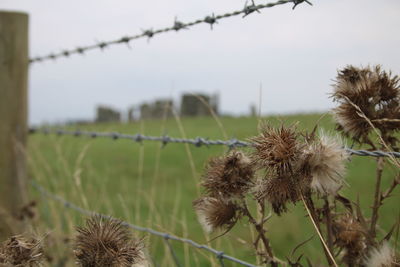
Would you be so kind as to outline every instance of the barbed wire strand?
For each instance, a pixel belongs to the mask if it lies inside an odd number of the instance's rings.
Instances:
[[[207,138],[201,137],[197,137],[193,139],[179,138],[171,137],[167,135],[161,136],[151,136],[140,134],[136,134],[132,135],[128,134],[123,134],[116,132],[107,132],[85,131],[76,130],[74,131],[59,129],[54,129],[44,128],[42,129],[32,128],[28,130],[30,134],[38,133],[39,132],[45,134],[67,135],[78,137],[84,136],[94,138],[110,138],[114,140],[123,139],[127,139],[136,142],[141,143],[144,141],[150,141],[161,142],[164,147],[169,143],[184,143],[194,145],[195,147],[210,146],[216,145],[219,146],[226,146],[232,149],[238,147],[248,147],[252,145],[251,143],[239,140],[234,138],[229,140],[210,140]],[[400,158],[400,152],[371,151],[365,150],[356,150],[346,147],[345,149],[350,155],[380,157],[391,157]]]
[[[151,28],[147,30],[143,30],[140,34],[129,36],[125,36],[114,40],[99,42],[100,43],[84,46],[80,46],[74,49],[67,49],[57,53],[51,53],[47,55],[30,58],[28,63],[33,63],[51,60],[55,60],[62,57],[67,58],[72,55],[76,54],[81,55],[88,51],[98,49],[102,51],[112,45],[123,44],[129,45],[131,41],[143,38],[151,38],[158,34],[174,31],[176,32],[183,29],[187,29],[195,25],[203,23],[209,24],[212,30],[214,24],[218,23],[219,20],[235,16],[242,15],[245,17],[255,12],[259,12],[261,9],[268,8],[289,3],[294,3],[293,10],[298,5],[304,2],[312,5],[308,0],[281,0],[273,3],[261,4],[256,5],[252,0],[250,5],[246,4],[242,10],[235,11],[219,15],[208,15],[202,19],[198,19],[194,21],[185,23],[177,20],[176,17],[172,26],[155,30]]]
[[[223,259],[224,259],[249,267],[259,267],[249,263],[228,255],[221,251],[215,249],[203,244],[200,244],[192,240],[185,238],[178,237],[170,234],[157,231],[153,229],[139,226],[123,221],[122,220],[122,224],[132,229],[139,231],[148,233],[152,235],[158,236],[163,238],[167,244],[172,254],[173,259],[176,265],[177,266],[181,266],[175,253],[172,246],[168,241],[171,240],[177,241],[188,244],[193,247],[205,250],[215,255],[219,260],[221,267],[224,267]],[[31,186],[39,192],[41,196],[54,200],[62,204],[66,208],[73,210],[81,214],[89,216],[96,215],[108,219],[113,217],[99,213],[89,210],[87,210],[70,202],[66,200],[60,196],[52,193],[47,190],[36,182],[31,179]]]

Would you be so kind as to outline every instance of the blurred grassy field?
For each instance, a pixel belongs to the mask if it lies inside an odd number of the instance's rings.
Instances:
[[[205,236],[192,209],[192,201],[198,197],[201,191],[198,185],[205,163],[210,156],[223,154],[227,149],[223,147],[196,147],[179,144],[169,144],[162,149],[160,143],[146,142],[143,145],[126,140],[91,139],[87,137],[30,135],[28,148],[30,177],[51,191],[83,207],[114,216],[135,224],[152,228],[205,243],[209,237]],[[175,119],[146,121],[128,124],[103,124],[80,126],[80,130],[115,131],[131,134],[137,133],[183,137],[236,138],[244,140],[257,134],[258,118],[221,118],[222,129],[213,118],[205,118],[182,119],[180,124]],[[290,205],[290,212],[280,217],[273,215],[268,224],[268,234],[277,256],[284,259],[296,245],[314,235],[313,240],[305,244],[296,255],[303,253],[313,259],[318,259],[324,264],[323,251],[301,203],[295,206]],[[64,209],[61,205],[42,198],[32,188],[31,193],[39,202],[39,216],[36,220],[36,232],[41,233],[51,232],[48,239],[57,257],[71,258],[67,248],[71,244],[63,239],[72,237],[74,225],[82,225],[85,218],[73,211]],[[354,156],[348,164],[347,186],[343,191],[343,195],[355,201],[358,196],[367,217],[373,200],[376,161],[375,158]],[[210,243],[212,247],[222,250],[229,254],[252,263],[256,263],[254,252],[250,247],[251,231],[243,220],[228,234]],[[183,266],[218,266],[214,255],[171,241]],[[173,266],[172,258],[161,238],[148,236],[138,232],[137,236],[146,236],[149,253],[157,266]],[[282,121],[286,124],[298,122],[298,128],[311,130],[322,114],[277,116],[267,117],[262,119],[276,125]],[[386,231],[391,227],[399,215],[400,211],[398,191],[393,196],[380,211],[380,228]],[[334,127],[330,115],[326,115],[319,123],[319,127],[332,132]],[[395,172],[395,168],[386,168],[383,179],[383,188],[388,187]],[[237,266],[230,263],[226,261],[226,266]]]

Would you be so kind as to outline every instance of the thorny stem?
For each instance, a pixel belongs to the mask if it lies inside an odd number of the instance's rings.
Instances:
[[[392,183],[390,187],[381,195],[381,202],[390,196],[390,195],[396,187],[396,186],[400,184],[400,174],[398,174],[397,177],[394,178]]]
[[[267,262],[268,262],[274,267],[278,267],[278,264],[273,254],[272,248],[270,247],[269,240],[266,236],[265,231],[263,227],[263,217],[260,223],[258,223],[254,217],[251,214],[248,208],[246,203],[243,201],[243,209],[244,215],[248,217],[249,221],[253,225],[256,230],[258,234],[258,235],[257,239],[261,239],[268,256]],[[257,242],[254,243],[256,249],[257,251]]]
[[[329,201],[327,196],[325,196],[324,199],[325,203],[324,208],[324,214],[327,231],[327,244],[330,251],[333,251],[333,241],[332,222],[332,216],[329,204]]]
[[[378,215],[379,209],[382,203],[381,183],[384,164],[384,159],[382,158],[378,158],[377,162],[376,179],[375,188],[374,203],[372,209],[372,213],[370,229],[370,234],[371,238],[375,238],[376,236],[376,226],[378,218]]]

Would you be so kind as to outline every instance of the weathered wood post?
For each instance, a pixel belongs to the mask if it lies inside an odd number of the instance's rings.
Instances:
[[[26,162],[25,153],[27,134],[27,87],[28,65],[28,15],[23,13],[7,12],[0,11],[0,242],[12,235],[20,233],[24,230],[25,223],[17,218],[22,207],[27,203],[26,172]]]

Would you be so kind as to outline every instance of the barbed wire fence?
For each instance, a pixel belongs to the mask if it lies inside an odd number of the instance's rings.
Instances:
[[[113,40],[100,42],[95,44],[83,46],[79,46],[73,49],[67,49],[57,53],[52,53],[42,56],[33,57],[29,59],[29,63],[33,63],[51,60],[55,60],[59,58],[67,58],[75,54],[82,55],[91,50],[103,50],[113,45],[124,44],[129,45],[131,41],[132,41],[144,38],[152,38],[159,34],[175,31],[175,32],[192,27],[199,24],[209,24],[212,30],[214,25],[218,23],[218,21],[230,17],[242,15],[245,17],[255,12],[260,12],[260,10],[290,3],[294,4],[293,9],[301,3],[305,2],[312,5],[308,0],[280,0],[274,3],[260,4],[255,4],[253,0],[252,0],[250,5],[246,3],[243,9],[219,15],[209,15],[201,19],[198,19],[191,22],[182,22],[175,18],[173,25],[169,27],[154,30],[152,29],[145,30],[136,35],[126,36]]]
[[[162,237],[169,249],[174,262],[177,267],[184,266],[181,265],[172,245],[168,242],[171,240],[176,241],[188,244],[193,247],[205,250],[215,255],[218,260],[220,266],[224,267],[224,260],[228,260],[235,263],[239,264],[243,266],[252,267],[257,267],[257,266],[241,260],[226,254],[222,251],[220,251],[203,244],[200,244],[190,239],[184,238],[179,237],[168,233],[160,232],[151,228],[143,227],[129,223],[125,221],[122,221],[122,224],[134,230],[148,233],[155,236]],[[51,199],[58,202],[62,204],[65,208],[73,210],[83,215],[90,216],[96,215],[108,219],[112,218],[111,216],[95,212],[95,211],[88,210],[76,205],[73,203],[66,200],[60,196],[52,193],[47,190],[36,182],[32,180],[30,185],[37,190],[40,194],[42,196],[48,199]]]
[[[226,146],[231,149],[238,147],[251,147],[253,143],[239,140],[234,138],[229,140],[212,140],[202,137],[197,137],[193,139],[171,137],[167,135],[159,136],[152,136],[140,134],[124,134],[116,132],[102,132],[90,131],[72,130],[56,129],[42,128],[44,129],[31,128],[29,131],[30,134],[38,133],[42,133],[46,135],[53,134],[60,136],[66,135],[69,136],[81,137],[100,138],[106,138],[114,140],[119,140],[124,139],[139,143],[146,141],[161,142],[163,146],[165,146],[170,143],[186,144],[190,144],[196,147],[209,146]],[[392,152],[380,151],[356,150],[346,147],[344,148],[346,152],[352,155],[378,157],[391,157],[400,158],[400,152],[390,151]]]
[[[135,35],[128,35],[112,40],[99,42],[94,44],[87,45],[83,45],[70,49],[65,49],[59,52],[30,58],[28,60],[29,66],[36,63],[64,58],[68,58],[74,55],[84,55],[87,51],[98,50],[103,51],[107,48],[120,44],[124,44],[129,46],[132,41],[146,38],[150,39],[159,34],[170,32],[176,32],[189,29],[196,25],[203,24],[209,25],[211,29],[222,19],[238,16],[246,17],[251,14],[258,13],[263,9],[270,8],[286,4],[293,4],[293,9],[303,3],[312,4],[307,0],[280,0],[272,3],[260,4],[255,4],[253,0],[249,0],[242,9],[217,15],[213,14],[204,17],[190,22],[182,22],[176,18],[171,26],[157,29],[150,28]],[[217,145],[226,146],[230,148],[241,147],[248,147],[249,143],[235,139],[227,140],[210,140],[201,137],[194,139],[177,138],[166,136],[150,136],[138,134],[133,136],[125,134],[78,131],[70,131],[58,129],[55,133],[53,129],[29,129],[30,134],[41,132],[45,134],[56,133],[60,135],[89,136],[93,138],[100,137],[108,137],[115,140],[120,139],[130,139],[136,142],[150,141],[161,142],[164,146],[170,143],[192,144],[197,147]],[[206,245],[198,243],[189,239],[178,237],[174,235],[157,231],[153,229],[143,227],[124,222],[124,224],[132,229],[148,233],[152,235],[162,237],[169,251],[176,266],[183,266],[179,261],[173,246],[170,242],[171,240],[185,243],[193,247],[207,251],[215,255],[218,260],[219,265],[223,267],[226,260],[245,266],[252,267],[256,266],[226,254],[222,251],[217,250]],[[97,215],[107,218],[111,216],[84,209],[64,199],[60,196],[50,192],[32,180],[31,184],[42,196],[59,202],[66,208],[71,209],[83,215]]]

